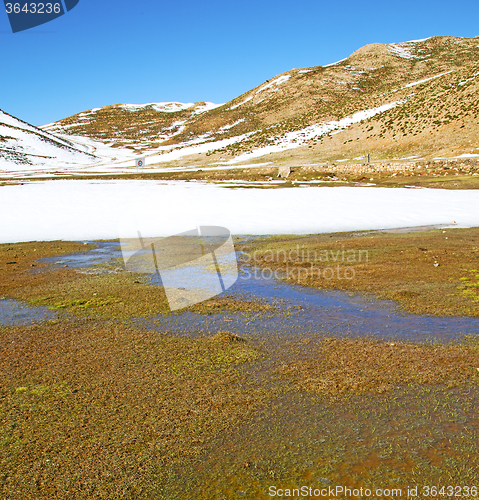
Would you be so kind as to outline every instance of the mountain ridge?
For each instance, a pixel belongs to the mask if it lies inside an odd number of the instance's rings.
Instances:
[[[217,156],[226,155],[231,158],[269,144],[286,133],[297,131],[318,123],[338,121],[355,113],[404,100],[404,104],[411,108],[410,99],[417,100],[431,91],[437,90],[437,80],[446,80],[453,86],[454,77],[448,75],[454,72],[460,81],[476,78],[479,67],[479,38],[472,39],[452,37],[431,37],[427,39],[389,44],[371,44],[360,48],[343,60],[328,65],[289,70],[272,78],[228,102],[185,120],[177,130],[167,136],[158,146],[179,145],[198,139],[208,142],[251,134],[239,141],[209,153]],[[386,137],[387,133],[381,125],[380,116],[368,119],[378,132],[376,136]],[[439,114],[431,117],[430,122],[443,118]],[[380,149],[387,151],[393,149],[381,144]],[[394,116],[394,111],[388,111],[387,116]],[[143,130],[143,138],[149,134]],[[399,131],[404,126],[398,123]]]
[[[356,161],[370,154],[374,159],[431,158],[442,156],[479,155],[479,128],[477,122],[479,115],[479,38],[438,36],[419,40],[386,44],[375,43],[363,46],[344,59],[330,64],[286,71],[245,92],[226,103],[149,103],[141,105],[116,104],[81,112],[40,128],[59,138],[88,146],[91,154],[103,151],[102,162],[131,162],[135,156],[147,156],[147,165],[192,165],[248,163],[259,159],[277,163]]]

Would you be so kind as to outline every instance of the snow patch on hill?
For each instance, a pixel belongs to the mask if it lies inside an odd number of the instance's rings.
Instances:
[[[204,105],[201,105],[196,108],[194,114],[201,114],[203,113],[224,105],[225,103],[216,104],[211,102],[205,102]]]
[[[414,48],[416,42],[404,42],[402,43],[393,43],[387,45],[388,50],[397,56],[409,60],[420,59],[420,57],[412,53],[412,49]]]
[[[250,96],[243,101],[238,104],[234,105],[229,108],[229,110],[231,110],[235,109],[251,100],[254,97]]]
[[[403,88],[407,88],[411,87],[424,83],[428,81],[433,80],[442,76],[450,73],[454,71],[455,70],[451,70],[446,72],[445,72],[435,76],[410,83],[404,86]]]
[[[334,66],[342,62],[346,61],[349,57],[349,56],[333,63],[325,64],[327,65],[322,65],[323,68]]]
[[[254,96],[266,90],[270,93],[275,92],[279,90],[278,86],[287,81],[291,78],[291,75],[283,75],[276,78],[272,81],[262,86],[256,91],[254,95],[251,95],[239,103],[232,106],[227,109],[230,110],[234,110],[252,100]]]
[[[472,76],[458,83],[459,86],[461,86],[469,82],[470,81],[474,80],[478,75],[479,77],[479,72],[472,75]]]
[[[190,108],[194,106],[194,103],[167,102],[161,102],[157,103],[135,104],[121,104],[119,107],[129,111],[137,111],[143,109],[147,107],[151,107],[157,111],[164,112],[175,112]]]
[[[271,82],[263,86],[259,89],[257,90],[256,94],[265,90],[270,89],[271,89],[270,92],[274,92],[278,90],[278,86],[287,81],[291,78],[291,75],[282,75]]]

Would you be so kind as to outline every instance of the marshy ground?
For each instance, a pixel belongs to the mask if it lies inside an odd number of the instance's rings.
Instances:
[[[241,246],[250,264],[282,273],[289,282],[317,288],[346,290],[373,294],[378,298],[396,300],[407,312],[441,315],[479,315],[479,228],[463,229],[442,228],[419,232],[386,231],[354,232],[306,236],[269,237]],[[325,272],[325,268],[334,270]]]
[[[0,245],[0,298],[47,308],[55,316],[49,320],[0,326],[0,472],[1,497],[10,499],[71,498],[182,498],[271,498],[267,488],[329,487],[402,488],[407,498],[407,487],[418,486],[421,498],[432,498],[423,486],[478,486],[479,472],[478,439],[479,367],[478,284],[479,229],[440,229],[417,233],[366,232],[305,237],[247,238],[237,242],[243,272],[252,266],[282,273],[286,283],[267,282],[265,295],[226,293],[183,312],[169,313],[165,296],[144,277],[125,272],[115,259],[80,269],[63,256],[89,252],[95,245],[70,242],[38,242]],[[347,293],[363,308],[368,300],[375,309],[375,297],[394,300],[404,318],[420,313],[454,326],[457,315],[467,321],[467,335],[453,330],[449,336],[437,337],[432,325],[429,336],[412,331],[408,339],[376,334],[363,325],[359,333],[309,320],[316,314],[311,301],[298,305],[285,299],[269,300],[297,285],[297,275],[287,270],[311,269],[315,267],[353,267],[354,280],[321,279],[303,274],[294,295]],[[355,250],[356,262],[327,262],[328,251],[342,259],[343,250]],[[368,251],[368,261],[358,261],[359,250]],[[314,262],[302,257],[302,250],[309,250]],[[307,320],[311,327],[298,329]]]

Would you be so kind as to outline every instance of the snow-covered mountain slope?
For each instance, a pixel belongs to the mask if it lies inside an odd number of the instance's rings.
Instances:
[[[21,170],[32,171],[58,168],[63,169],[70,166],[87,165],[97,162],[98,158],[91,152],[88,146],[78,144],[66,138],[60,138],[31,125],[0,110],[0,171],[14,172]]]

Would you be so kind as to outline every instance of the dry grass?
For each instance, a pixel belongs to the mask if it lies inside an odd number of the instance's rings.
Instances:
[[[49,281],[50,277],[47,278],[45,274],[37,272],[47,267],[47,264],[38,262],[38,259],[69,254],[79,252],[86,252],[96,247],[93,245],[86,245],[75,242],[51,241],[53,242],[30,242],[0,245],[0,296],[5,295],[14,295],[21,292],[24,287],[37,286],[44,286]]]
[[[401,343],[388,343],[365,339],[349,340],[325,339],[313,351],[308,360],[295,362],[281,367],[280,372],[292,378],[296,385],[300,388],[331,395],[353,392],[373,392],[382,393],[406,384],[415,384],[444,385],[449,388],[467,383],[477,384],[479,380],[479,345],[476,339],[469,345],[452,345],[430,346]]]
[[[175,338],[158,332],[137,329],[111,317],[124,315],[119,306],[123,300],[128,314],[145,314],[162,305],[158,289],[134,281],[125,273],[82,275],[67,267],[52,271],[40,267],[35,259],[90,248],[76,243],[49,242],[0,245],[0,294],[38,301],[75,314],[69,319],[26,327],[1,327],[0,348],[0,497],[10,500],[72,499],[141,499],[174,498],[167,489],[178,482],[183,496],[188,486],[194,498],[196,486],[215,495],[224,487],[236,495],[247,470],[257,475],[244,479],[263,492],[275,477],[277,466],[252,466],[248,455],[239,464],[230,440],[234,429],[243,429],[254,415],[264,418],[268,432],[246,427],[245,454],[250,455],[254,438],[269,440],[257,455],[266,463],[270,447],[277,444],[286,482],[298,466],[299,456],[291,446],[308,429],[316,436],[331,428],[334,439],[326,448],[308,436],[304,460],[325,461],[320,477],[350,481],[350,470],[342,468],[356,463],[360,472],[396,467],[412,485],[418,481],[410,469],[416,463],[422,480],[442,478],[437,462],[427,467],[410,453],[425,441],[421,428],[411,432],[411,422],[431,413],[434,440],[434,412],[438,411],[452,429],[458,428],[453,404],[469,404],[467,398],[456,397],[453,386],[477,388],[479,359],[478,342],[434,346],[379,342],[365,339],[353,340],[324,339],[306,355],[275,345],[274,359],[282,363],[280,379],[271,384],[269,362],[255,364],[265,357],[248,340],[225,330],[205,338]],[[477,274],[478,229],[403,234],[321,235],[313,238],[283,237],[256,242],[260,258],[270,249],[281,250],[303,245],[307,249],[368,249],[371,268],[357,266],[358,287],[386,296],[396,293],[406,308],[430,307],[432,312],[474,310]],[[288,434],[275,433],[275,424],[296,416],[276,411],[277,394],[291,390],[285,381],[292,381],[295,388],[320,395],[320,407],[301,406]],[[447,448],[453,452],[440,464],[461,479],[478,477],[469,458],[473,447],[469,432],[448,438]],[[352,428],[360,417],[364,420],[364,433],[375,437],[358,447],[366,451],[358,457],[338,454],[341,433],[336,425],[348,411],[360,414],[346,422]],[[219,297],[200,305],[200,311],[257,310],[263,305]],[[375,428],[378,420],[399,419],[394,410],[407,404],[408,421],[393,424],[399,434],[406,432],[413,442],[405,442]],[[197,486],[199,464],[216,438],[225,436],[226,443],[212,464],[206,463],[206,479]],[[377,458],[382,442],[397,445],[411,460],[390,462]],[[375,398],[366,416],[361,405],[350,404],[355,393]],[[408,384],[405,404],[393,389]],[[449,300],[442,291],[447,284],[454,293]],[[281,266],[284,262],[273,263],[258,259],[257,264]],[[315,478],[297,475],[300,484]],[[313,412],[322,413],[322,420],[311,418]],[[439,257],[442,266],[434,267],[433,259]],[[349,451],[359,443],[347,441]],[[335,405],[325,404],[333,395]],[[430,386],[435,396],[426,396]],[[424,408],[425,401],[436,405]]]

